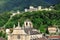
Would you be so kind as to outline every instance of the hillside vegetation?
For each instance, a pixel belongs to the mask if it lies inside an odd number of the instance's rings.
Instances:
[[[10,17],[8,17],[12,14],[10,13],[5,13],[0,16],[0,27],[4,26],[5,24],[5,28],[13,28],[14,23],[17,27],[18,20],[19,21],[21,25],[21,27],[26,19],[30,19],[32,22],[34,26],[34,28],[39,29],[37,30],[41,30],[41,32],[45,32],[46,28],[49,26],[57,25],[60,29],[60,11],[34,11],[32,12],[26,12],[19,14],[18,14],[14,16],[10,19]]]

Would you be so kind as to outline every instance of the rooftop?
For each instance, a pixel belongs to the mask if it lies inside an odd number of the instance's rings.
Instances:
[[[47,38],[60,38],[60,34],[59,36],[50,36]]]

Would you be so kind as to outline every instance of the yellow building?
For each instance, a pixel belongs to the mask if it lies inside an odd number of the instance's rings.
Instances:
[[[6,32],[8,35],[8,40],[37,40],[38,38],[42,38],[42,34],[39,34],[41,33],[37,30],[33,28],[33,25],[31,21],[30,20],[26,20],[24,23],[23,27],[20,27],[19,23],[18,21],[18,26],[16,28],[14,25],[13,32],[11,34],[10,31],[6,30]]]
[[[56,33],[57,32],[57,28],[55,27],[48,27],[49,34],[50,33]]]

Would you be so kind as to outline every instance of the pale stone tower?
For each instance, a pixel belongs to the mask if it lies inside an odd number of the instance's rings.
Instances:
[[[38,6],[38,10],[41,10],[42,9],[41,6]]]
[[[25,9],[25,12],[28,12],[28,9]]]

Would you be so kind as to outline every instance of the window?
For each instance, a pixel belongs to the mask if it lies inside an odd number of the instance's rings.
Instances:
[[[25,24],[28,25],[28,23]]]
[[[20,35],[18,35],[17,38],[20,39]]]

